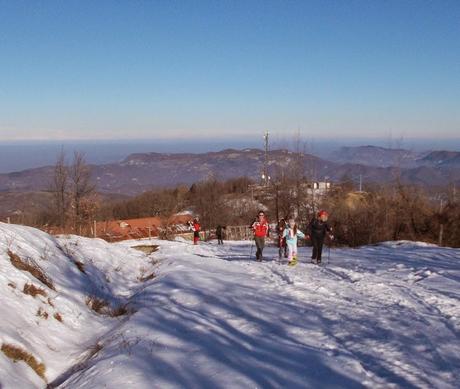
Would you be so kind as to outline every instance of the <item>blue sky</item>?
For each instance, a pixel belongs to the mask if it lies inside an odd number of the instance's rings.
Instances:
[[[460,1],[141,1],[0,1],[0,140],[43,139],[160,139],[243,138],[258,137],[266,129],[281,137],[299,130],[305,138],[389,137],[402,138],[460,138]]]

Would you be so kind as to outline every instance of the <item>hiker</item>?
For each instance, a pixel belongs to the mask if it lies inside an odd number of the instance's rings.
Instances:
[[[288,258],[288,249],[286,243],[286,239],[283,234],[286,228],[286,222],[284,218],[281,218],[278,223],[277,228],[278,237],[279,257],[281,259],[284,253],[284,258]]]
[[[300,236],[300,238],[305,238],[304,233],[298,229],[297,225],[294,219],[290,219],[284,231],[283,236],[285,238],[286,244],[288,251],[288,265],[293,266],[297,264],[297,240]]]
[[[265,239],[269,234],[269,226],[264,211],[259,211],[256,219],[252,225],[253,232],[254,236],[254,240],[257,248],[256,255],[256,260],[260,262],[263,258],[263,251],[265,244]]]
[[[327,233],[332,241],[333,240],[332,229],[327,223],[328,217],[328,212],[324,210],[320,210],[317,214],[317,216],[312,219],[308,226],[307,231],[307,239],[311,239],[313,248],[312,249],[312,263],[321,264],[321,259],[323,244]]]
[[[218,225],[216,229],[216,236],[218,241],[218,245],[223,244],[223,235],[225,227],[223,227],[220,225]]]
[[[199,222],[199,218],[197,217],[196,217],[191,224],[191,228],[193,232],[193,244],[196,245],[197,245],[200,239],[200,236],[201,226]]]

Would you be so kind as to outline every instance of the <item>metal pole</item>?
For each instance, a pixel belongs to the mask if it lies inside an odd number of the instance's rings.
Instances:
[[[264,136],[265,144],[265,151],[264,170],[264,182],[265,186],[268,186],[269,181],[268,170],[268,163],[269,139],[269,133],[270,132],[266,131]]]

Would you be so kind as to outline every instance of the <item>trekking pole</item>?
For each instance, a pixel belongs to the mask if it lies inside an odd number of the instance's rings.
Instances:
[[[255,242],[252,238],[252,242],[250,246],[251,246],[250,249],[250,254],[249,259],[253,258],[252,257],[252,254],[254,243]]]
[[[326,266],[327,266],[329,265],[330,255],[331,248],[329,244],[328,247],[328,251],[327,262]]]

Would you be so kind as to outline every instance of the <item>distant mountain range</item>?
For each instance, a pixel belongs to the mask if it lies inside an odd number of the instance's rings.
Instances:
[[[245,176],[258,180],[262,173],[265,155],[263,151],[258,149],[246,149],[240,150],[228,149],[223,151],[196,154],[186,153],[173,154],[161,153],[143,153],[131,154],[121,162],[101,165],[91,165],[93,179],[101,193],[110,194],[135,195],[152,188],[171,187],[180,184],[190,185],[195,182],[211,177],[222,179]],[[418,154],[405,150],[396,150],[370,146],[350,148],[342,148],[336,154],[333,161],[325,160],[309,154],[302,154],[301,161],[307,178],[319,180],[339,181],[346,177],[357,182],[360,174],[365,182],[388,182],[399,176],[405,183],[429,186],[446,185],[452,183],[460,184],[460,152],[437,151]],[[49,189],[54,167],[48,166],[6,174],[0,174],[0,192],[33,192]],[[292,174],[297,154],[286,150],[274,150],[269,152],[269,170],[272,177]]]
[[[391,149],[373,146],[360,146],[358,147],[343,147],[331,154],[330,159],[335,162],[343,164],[344,163],[360,164],[369,166],[386,167],[416,167],[416,161],[426,155],[426,153],[422,153],[422,154],[402,149]]]
[[[359,164],[370,166],[383,167],[413,168],[427,166],[431,166],[460,167],[460,152],[452,151],[435,151],[415,152],[403,149],[391,149],[373,146],[360,146],[358,147],[343,147],[331,154],[329,159],[334,162],[342,164],[344,163]]]

